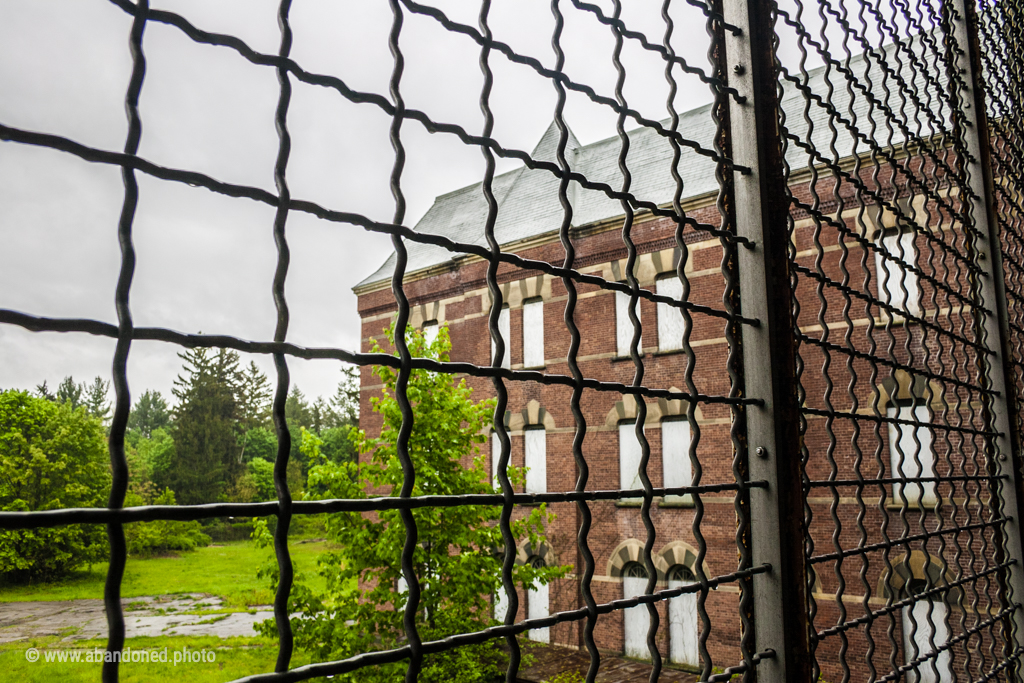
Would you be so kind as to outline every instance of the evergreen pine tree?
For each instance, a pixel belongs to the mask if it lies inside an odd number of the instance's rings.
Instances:
[[[168,404],[159,391],[146,390],[133,407],[129,416],[128,429],[136,432],[143,437],[150,438],[154,430],[168,427],[170,420],[170,410]]]
[[[82,391],[84,395],[84,404],[89,414],[99,419],[101,422],[106,423],[110,416],[111,405],[108,399],[108,393],[110,385],[110,381],[103,381],[98,375],[90,385],[82,385]]]
[[[214,353],[207,349],[192,349],[178,354],[184,362],[183,373],[175,380],[173,392],[179,403],[173,410],[174,421],[175,463],[168,473],[169,481],[165,484],[176,492],[182,504],[210,503],[220,500],[228,487],[244,469],[239,458],[237,435],[238,404],[236,398],[239,359],[237,353],[222,349]]]
[[[75,383],[72,376],[66,376],[58,386],[56,393],[56,402],[68,404],[72,411],[83,404],[83,386]]]
[[[265,435],[270,425],[270,409],[272,393],[267,377],[259,370],[254,361],[250,361],[249,366],[240,373],[238,387],[239,425],[241,433],[239,437],[239,460],[246,463],[254,457],[251,446],[256,445],[261,454],[267,449],[258,448],[266,442]]]

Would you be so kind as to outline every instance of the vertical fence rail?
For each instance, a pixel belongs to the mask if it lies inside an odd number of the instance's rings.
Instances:
[[[992,311],[992,315],[984,315],[978,323],[984,331],[982,337],[992,354],[981,357],[980,371],[984,382],[994,392],[986,407],[996,433],[991,461],[991,473],[998,477],[991,482],[991,493],[1006,523],[1001,527],[1003,544],[997,557],[1000,564],[1009,566],[999,574],[1005,601],[1013,610],[1006,620],[1009,632],[1002,654],[1019,678],[1022,670],[1019,661],[1024,649],[1024,610],[1017,603],[1024,598],[1024,576],[1021,516],[1021,435],[1017,433],[1019,408],[1012,381],[1007,284],[999,222],[996,217],[996,195],[993,183],[993,169],[989,146],[992,136],[986,114],[978,10],[973,2],[952,0],[952,20],[958,51],[956,68],[963,76],[963,124],[960,130],[968,155],[965,164],[972,193],[981,199],[972,205],[972,216],[978,229],[974,257],[981,273],[978,289],[983,308]]]
[[[778,102],[769,4],[756,0],[722,0],[723,19],[742,30],[727,33],[725,41],[726,63],[730,84],[741,93],[744,101],[730,100],[731,150],[733,161],[752,170],[748,173],[734,172],[732,177],[737,234],[750,242],[737,253],[742,314],[760,321],[759,326],[743,326],[742,341],[745,394],[763,403],[745,407],[746,453],[750,479],[768,481],[768,487],[749,490],[752,555],[752,566],[771,566],[771,571],[752,577],[755,642],[758,655],[772,654],[759,662],[755,674],[758,681],[808,680],[810,676],[804,571],[798,411],[795,362],[792,347],[791,285],[787,264],[788,238],[786,224],[785,184],[776,117]],[[745,672],[745,681],[754,675],[753,667]]]

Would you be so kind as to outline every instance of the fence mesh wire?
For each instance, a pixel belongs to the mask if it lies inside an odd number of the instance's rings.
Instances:
[[[260,53],[235,36],[208,32],[177,13],[150,8],[147,1],[110,0],[133,19],[129,41],[133,67],[125,101],[130,125],[123,151],[92,148],[58,134],[0,126],[3,141],[47,148],[122,169],[125,193],[117,231],[122,257],[116,293],[117,323],[0,310],[0,322],[39,332],[77,332],[116,338],[110,453],[113,481],[108,508],[0,513],[1,529],[105,523],[112,548],[105,594],[110,651],[123,649],[126,631],[119,592],[127,558],[123,524],[144,520],[276,515],[275,548],[281,576],[274,603],[279,640],[277,666],[252,680],[302,680],[407,660],[406,680],[415,681],[430,654],[501,638],[509,651],[508,681],[515,681],[521,660],[517,636],[529,630],[577,623],[592,682],[601,668],[598,624],[629,608],[646,605],[652,682],[663,674],[665,603],[682,595],[697,595],[699,680],[754,679],[759,663],[781,654],[756,647],[758,624],[771,629],[780,616],[754,614],[755,577],[779,570],[752,560],[751,544],[780,542],[781,533],[803,537],[807,613],[802,615],[814,680],[1001,680],[1018,676],[1022,639],[1011,577],[1020,559],[1010,441],[1022,431],[1021,413],[1005,428],[998,419],[1024,398],[1024,235],[1019,179],[1023,165],[1018,105],[1022,40],[1017,9],[1003,4],[917,3],[828,0],[767,3],[771,25],[735,26],[724,19],[722,2],[663,3],[664,33],[648,36],[623,22],[621,2],[551,1],[553,67],[494,38],[486,0],[473,27],[415,0],[390,0],[392,68],[388,96],[358,91],[336,76],[309,72],[291,58],[290,0],[279,3],[280,47],[276,54]],[[129,475],[123,442],[131,403],[126,362],[136,339],[271,355],[278,373],[272,413],[278,436],[274,503],[123,507]],[[409,328],[412,307],[424,297],[407,293],[410,248],[427,245],[485,260],[489,333],[496,350],[491,363],[413,358],[404,335],[396,335],[394,354],[298,346],[288,341],[288,217],[297,211],[342,228],[390,234],[396,256],[391,282],[396,330]],[[800,431],[801,482],[749,481],[745,411],[766,408],[766,397],[746,395],[740,342],[743,328],[763,323],[742,313],[738,251],[756,246],[736,231],[733,180],[759,170],[732,162],[730,108],[744,105],[749,94],[729,85],[724,39],[758,32],[773,44],[778,95],[776,145],[786,186],[788,224],[767,227],[787,235]],[[134,326],[129,298],[136,263],[132,237],[140,174],[274,207],[276,329],[271,341]],[[139,156],[146,63],[144,31],[153,22],[174,28],[196,43],[219,47],[278,75],[276,191],[228,183],[189,169],[163,167]],[[408,585],[403,646],[295,668],[288,603],[293,577],[287,532],[295,515],[400,509],[406,536],[400,567]],[[405,481],[393,495],[347,500],[293,500],[286,477],[292,438],[284,414],[292,357],[395,368],[403,422],[396,449]],[[316,86],[388,118],[395,159],[389,181],[396,208],[388,223],[291,195],[288,182],[292,88]],[[501,505],[504,586],[510,602],[503,624],[428,642],[420,637],[415,507]],[[406,390],[412,372],[427,370],[492,383],[500,493],[412,496],[416,473],[407,449],[415,412]],[[404,132],[413,123],[479,150],[486,166],[481,186],[487,216],[471,241],[415,230],[406,223]],[[483,126],[478,133],[405,105],[402,25],[412,14],[432,19],[451,40],[472,40],[479,48]],[[541,502],[567,505],[579,520],[576,548],[579,600],[541,618],[519,619],[512,520],[521,506]],[[531,384],[559,388],[567,394],[573,434],[571,451],[548,456],[574,462],[574,489],[530,494],[517,491],[507,473],[513,450],[505,417]],[[564,327],[569,339],[563,372],[503,368],[502,283],[540,273],[565,287]],[[502,249],[495,227],[501,212],[494,185],[497,159],[511,159],[556,181],[560,258],[534,258]],[[492,62],[499,59],[524,67],[555,90],[557,142],[553,160],[505,146],[494,135]],[[586,399],[593,394],[633,400],[641,489],[596,488],[591,477]],[[644,542],[637,561],[647,579],[642,595],[612,600],[596,588],[592,538],[603,522],[594,512],[623,499],[639,499]],[[581,291],[628,297],[630,380],[586,374],[579,350],[593,330],[580,323]],[[583,96],[617,116],[616,173],[590,178],[570,164],[564,108],[569,93]],[[617,202],[624,276],[612,279],[581,267],[572,193],[593,193]],[[649,403],[681,400],[691,434],[689,486],[655,486],[646,424]],[[613,35],[614,92],[604,92],[567,76],[561,33],[567,12],[589,15]],[[656,566],[656,500],[681,494],[693,497],[689,531],[697,551],[690,583],[666,582]],[[682,294],[666,296],[638,276],[639,257],[655,247],[637,236],[639,220],[659,220],[679,256],[674,266]],[[800,529],[750,517],[750,490],[798,484],[803,504]],[[643,303],[682,314],[681,353],[664,361],[645,353]],[[706,137],[692,140],[682,131],[675,93],[681,78],[697,78],[710,89]],[[666,150],[659,193],[635,179],[629,154],[638,126]],[[669,92],[663,120],[650,119],[631,107],[624,94],[627,80],[663,79]],[[706,25],[709,69],[678,57],[673,39],[679,15]],[[694,279],[690,248],[697,239],[714,241],[719,277]],[[715,177],[713,198],[691,210],[684,169],[702,168]],[[620,54],[628,41],[661,58],[661,73],[627,73]],[[988,210],[999,226],[1005,302],[992,296],[993,266],[1001,257],[988,246]],[[1004,371],[1000,315],[1007,318],[1011,396],[998,388]],[[711,338],[721,338],[725,354],[700,350]],[[117,662],[104,665],[104,680],[118,680]],[[776,537],[753,537],[775,524]],[[669,371],[646,374],[657,362]]]

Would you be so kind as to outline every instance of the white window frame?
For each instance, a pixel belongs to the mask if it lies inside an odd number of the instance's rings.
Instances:
[[[680,350],[683,348],[683,335],[685,331],[684,320],[682,312],[679,308],[663,303],[657,303],[658,340],[659,351],[664,352]],[[656,279],[656,291],[658,295],[671,297],[677,300],[682,299],[682,282],[677,275],[672,274]]]
[[[540,368],[545,366],[544,311],[544,302],[539,299],[524,302],[522,310],[523,362],[525,368]]]
[[[904,266],[917,264],[915,246],[916,234],[914,230],[897,231],[889,229],[878,234],[875,256],[878,298],[896,310],[917,317],[921,315],[920,299],[921,295],[918,275]],[[891,257],[886,259],[883,252]],[[883,311],[883,315],[891,315],[887,312]],[[902,292],[906,288],[906,295]]]
[[[685,419],[663,420],[660,424],[664,488],[671,488],[692,485],[692,465],[689,455],[692,437],[689,421]],[[683,495],[664,495],[662,505],[693,505],[693,499],[691,494]]]
[[[524,446],[524,464],[527,469],[526,476],[526,493],[547,493],[546,456],[546,430],[541,426],[540,428],[528,428],[523,432]]]
[[[510,309],[506,306],[501,309],[498,320],[498,331],[504,342],[505,352],[499,367],[506,369],[511,369],[511,364],[510,360],[511,356],[510,317]],[[491,361],[493,365],[496,354],[496,343],[492,337],[491,342]]]
[[[928,477],[935,477],[935,469],[936,459],[933,444],[933,435],[929,426],[930,422],[929,408],[926,404],[888,406],[887,417],[921,423],[916,425],[888,423],[888,432],[891,468],[891,477],[899,479],[908,479]],[[902,504],[901,491],[911,507],[934,506],[936,502],[936,482],[893,484],[893,504]]]
[[[627,490],[642,488],[639,472],[639,465],[642,458],[642,448],[635,434],[635,421],[619,423],[618,428],[620,481],[620,489]],[[622,498],[621,502],[636,503],[643,499],[635,498]]]
[[[619,358],[629,356],[634,330],[633,325],[628,316],[630,294],[615,290],[616,354]],[[636,309],[637,319],[641,320],[641,304],[638,298]],[[638,349],[642,354],[642,338]]]

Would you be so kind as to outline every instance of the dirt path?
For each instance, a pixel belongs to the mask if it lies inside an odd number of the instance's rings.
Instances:
[[[188,612],[217,610],[223,606],[220,598],[203,594],[180,594],[165,596],[129,598],[122,600],[128,637],[180,635],[211,635],[223,638],[238,636],[254,636],[253,624],[263,621],[274,616],[269,605],[254,612],[239,612],[223,614],[182,614]],[[22,602],[9,602],[0,604],[0,644],[18,641],[41,636],[64,636],[64,640],[106,638],[107,626],[102,600],[89,600]]]

